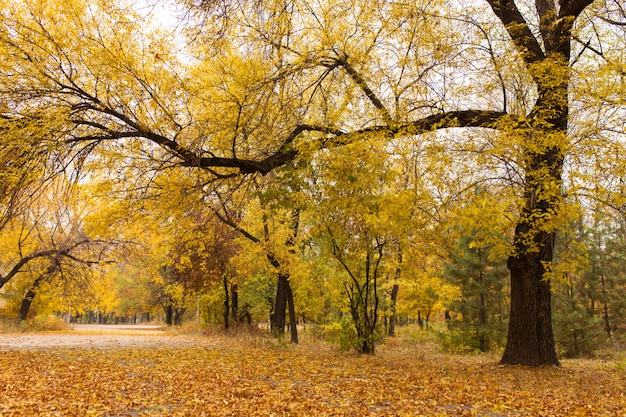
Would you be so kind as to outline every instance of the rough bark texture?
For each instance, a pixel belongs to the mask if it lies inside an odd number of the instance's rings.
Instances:
[[[293,294],[289,281],[289,275],[284,273],[279,273],[276,297],[274,306],[274,310],[271,316],[271,329],[280,336],[284,336],[286,323],[286,321],[287,310],[289,314],[290,332],[290,339],[291,343],[298,344],[297,323]]]
[[[501,363],[514,365],[519,364],[528,366],[559,365],[559,361],[555,350],[552,327],[551,298],[550,282],[544,278],[544,271],[537,253],[508,258],[508,264],[511,274],[511,309],[507,344],[502,358]]]
[[[546,274],[546,267],[553,261],[556,230],[543,231],[540,222],[546,216],[553,216],[557,211],[557,206],[561,197],[560,193],[561,175],[563,164],[562,152],[557,148],[550,148],[538,154],[530,155],[527,169],[525,197],[526,203],[516,227],[514,240],[515,254],[509,257],[507,266],[511,274],[511,306],[507,342],[501,363],[506,364],[519,364],[529,366],[560,365],[555,349],[552,325],[550,280]],[[552,194],[540,191],[541,185],[549,179],[560,188]],[[557,126],[566,125],[566,119],[561,118]]]

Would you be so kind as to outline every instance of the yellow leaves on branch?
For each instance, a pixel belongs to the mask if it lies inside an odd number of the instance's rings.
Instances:
[[[423,346],[406,346],[401,343],[379,349],[379,353],[375,358],[349,355],[340,356],[319,344],[287,348],[269,345],[260,347],[231,340],[206,339],[174,348],[170,342],[166,347],[89,348],[0,351],[0,412],[2,416],[327,416],[401,416],[434,415],[442,416],[483,415],[503,416],[516,415],[584,416],[599,415],[619,415],[626,405],[622,390],[626,383],[623,364],[585,361],[565,361],[563,368],[530,369],[497,366],[491,357],[449,357],[425,350]]]

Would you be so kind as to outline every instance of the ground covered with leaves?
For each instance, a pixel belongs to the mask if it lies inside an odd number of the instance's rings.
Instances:
[[[0,416],[360,416],[476,415],[481,416],[626,416],[626,362],[618,360],[592,360],[564,361],[562,367],[534,369],[498,366],[496,357],[447,355],[423,345],[396,341],[380,348],[374,357],[336,352],[334,348],[319,342],[304,343],[300,346],[282,345],[263,338],[186,337],[163,334],[167,343],[107,344],[41,347],[0,348]]]

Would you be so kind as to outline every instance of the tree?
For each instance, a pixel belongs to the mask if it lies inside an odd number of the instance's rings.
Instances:
[[[291,282],[293,265],[293,261],[296,257],[300,215],[298,207],[285,209],[281,203],[284,198],[275,198],[271,204],[262,204],[268,194],[272,194],[273,190],[272,186],[265,187],[262,181],[254,182],[253,196],[245,210],[247,215],[240,219],[242,214],[230,209],[227,201],[223,201],[214,212],[218,219],[239,233],[250,243],[254,246],[254,252],[266,259],[272,271],[277,276],[276,293],[271,304],[270,327],[279,337],[283,337],[288,313],[289,317],[290,340],[293,344],[298,342],[297,321],[293,291]]]
[[[112,261],[112,253],[121,247],[120,242],[95,238],[87,233],[84,220],[84,211],[88,205],[78,187],[64,180],[63,176],[58,176],[44,189],[15,217],[6,224],[2,234],[5,249],[3,259],[0,263],[0,288],[7,284],[19,291],[24,291],[18,316],[22,321],[27,318],[35,296],[44,288],[49,292],[65,300],[73,299],[75,312],[88,305],[87,294],[93,295],[95,270]],[[59,304],[58,300],[50,302]]]
[[[458,253],[454,255],[446,273],[461,290],[460,298],[451,303],[450,309],[460,314],[461,319],[449,322],[450,329],[465,335],[464,340],[467,346],[485,352],[501,345],[505,335],[506,315],[504,308],[506,304],[506,282],[501,259],[492,259],[491,248],[473,240],[471,235],[459,241]]]
[[[183,290],[189,291],[194,294],[200,294],[216,281],[222,281],[224,292],[224,309],[223,316],[225,329],[230,328],[229,319],[232,313],[233,320],[237,320],[236,294],[236,286],[231,288],[230,280],[232,273],[230,265],[230,260],[236,253],[238,249],[234,241],[236,231],[217,219],[212,213],[205,213],[207,217],[203,217],[201,212],[196,212],[187,219],[179,219],[176,225],[178,232],[173,234],[175,236],[166,263],[168,267],[166,274],[168,279],[173,283],[179,284]],[[172,303],[167,305],[172,308]],[[180,321],[175,324],[181,325]]]
[[[316,211],[313,215],[313,221],[325,250],[337,262],[337,274],[343,277],[342,284],[355,331],[357,348],[360,353],[374,354],[376,341],[380,335],[379,320],[384,278],[388,274],[393,253],[396,227],[394,223],[401,223],[402,214],[392,212],[399,206],[389,203],[391,196],[387,184],[393,181],[393,174],[390,170],[384,169],[388,156],[381,146],[370,144],[350,144],[343,149],[326,155],[320,154],[314,161],[309,190],[315,202]]]
[[[476,186],[467,194],[464,202],[458,205],[451,221],[454,226],[452,235],[456,242],[447,255],[446,275],[449,281],[460,288],[460,296],[448,305],[450,309],[459,314],[457,319],[447,322],[452,334],[452,341],[467,347],[485,352],[502,345],[506,334],[507,316],[506,312],[508,289],[506,265],[507,254],[511,251],[510,240],[507,235],[511,229],[507,215],[514,203],[515,195],[501,187],[484,187]]]
[[[621,215],[600,207],[596,207],[586,213],[581,213],[570,232],[573,236],[557,246],[557,268],[555,272],[555,305],[556,341],[562,353],[569,357],[591,356],[595,351],[603,347],[614,336],[620,337],[623,332],[624,277],[623,270],[623,228]]]
[[[532,5],[520,0],[491,0],[463,10],[446,3],[328,1],[312,5],[307,2],[239,2],[227,12],[228,22],[213,33],[210,27],[187,49],[199,59],[184,62],[159,32],[139,31],[138,17],[109,3],[89,6],[77,0],[38,7],[28,2],[3,4],[0,46],[6,57],[1,85],[2,101],[18,105],[3,110],[3,119],[26,121],[36,127],[37,115],[54,114],[59,156],[97,155],[148,174],[171,167],[189,175],[222,180],[265,174],[296,159],[310,160],[318,149],[338,147],[357,141],[414,137],[455,128],[498,131],[487,141],[473,143],[467,154],[499,158],[502,168],[512,167],[518,174],[520,197],[512,253],[507,263],[511,276],[511,314],[503,364],[558,365],[552,329],[549,272],[557,228],[563,227],[563,192],[581,170],[576,159],[587,145],[602,148],[606,139],[624,134],[618,117],[623,106],[623,8],[601,0],[545,0]],[[615,149],[622,149],[618,140],[608,140]],[[202,2],[210,15],[213,2]],[[565,163],[572,166],[564,183]],[[590,122],[608,114],[601,125]],[[585,77],[589,68],[600,76]],[[207,42],[217,32],[217,40]]]

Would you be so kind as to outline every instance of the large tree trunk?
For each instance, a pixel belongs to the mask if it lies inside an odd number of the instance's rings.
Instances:
[[[507,266],[511,274],[511,305],[507,343],[501,362],[505,364],[519,364],[528,366],[559,365],[554,343],[551,308],[551,286],[546,268],[550,268],[553,260],[556,231],[555,219],[561,199],[561,176],[563,164],[562,150],[558,147],[550,147],[537,153],[529,153],[526,175],[525,205],[515,230],[514,243],[515,253],[508,258]],[[560,109],[561,117],[551,120],[556,126],[563,127],[567,124],[567,110]],[[565,129],[561,127],[560,131],[564,136]]]
[[[182,326],[184,314],[186,310],[186,308],[174,308],[174,325],[178,326]]]
[[[501,362],[505,364],[519,364],[529,366],[552,365],[560,365],[555,349],[552,326],[550,281],[544,278],[544,269],[537,253],[509,257],[508,266],[511,272],[511,309],[507,344]]]
[[[169,305],[167,305],[162,308],[164,308],[165,316],[165,321],[166,325],[170,326],[174,324],[174,310],[173,306]]]
[[[287,298],[288,275],[283,273],[279,273],[278,278],[277,289],[273,313],[271,317],[271,330],[280,336],[284,335],[286,320]]]
[[[374,329],[371,327],[367,316],[368,312],[366,307],[362,302],[363,300],[359,294],[351,302],[351,312],[357,336],[358,350],[359,354],[369,354],[373,355],[375,352],[375,338]]]
[[[18,316],[19,320],[23,321],[27,319],[30,308],[33,300],[36,295],[35,291],[32,288],[28,290],[23,299],[22,302]]]
[[[569,111],[569,85],[572,32],[576,19],[594,0],[535,1],[535,11],[539,19],[538,32],[534,32],[513,0],[487,0],[496,16],[500,19],[520,53],[525,64],[536,85],[538,96],[534,106],[524,122],[519,125],[521,135],[526,135],[522,163],[525,176],[525,206],[516,227],[514,241],[515,253],[509,257],[507,265],[511,273],[511,310],[507,343],[502,360],[502,364],[519,364],[531,366],[560,364],[555,351],[551,319],[551,302],[550,283],[545,273],[552,262],[561,195],[563,162],[569,144],[567,140]]]

